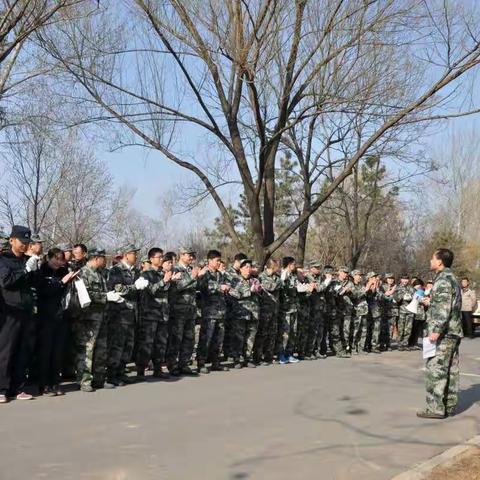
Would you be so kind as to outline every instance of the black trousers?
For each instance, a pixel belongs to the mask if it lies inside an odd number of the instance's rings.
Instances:
[[[67,328],[67,324],[61,311],[57,315],[41,317],[39,319],[37,349],[38,375],[38,384],[41,389],[58,385],[60,380],[60,373],[62,369],[64,352],[64,347]]]
[[[473,323],[473,319],[472,312],[468,311],[462,311],[462,325],[463,333],[465,337],[472,337],[474,336]]]
[[[30,313],[21,311],[7,311],[1,320],[0,329],[0,394],[14,395],[20,392],[23,388],[26,381],[26,372],[32,353],[35,340],[35,324],[33,316]]]

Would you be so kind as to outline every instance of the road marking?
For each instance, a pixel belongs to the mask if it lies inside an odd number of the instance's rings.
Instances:
[[[480,374],[464,373],[460,373],[460,375],[464,376],[475,377],[479,377],[480,379]]]

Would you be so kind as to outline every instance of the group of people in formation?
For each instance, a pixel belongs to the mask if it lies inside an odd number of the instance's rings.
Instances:
[[[64,244],[51,248],[44,255],[42,239],[25,227],[16,225],[3,241],[0,257],[0,404],[12,399],[29,400],[33,396],[25,391],[26,382],[37,386],[40,394],[51,396],[64,394],[59,384],[73,374],[81,391],[91,392],[99,388],[115,388],[132,382],[146,380],[146,370],[153,370],[152,377],[191,376],[241,368],[296,363],[303,360],[324,359],[330,356],[349,358],[353,355],[386,352],[396,343],[398,350],[414,350],[422,333],[427,302],[417,302],[415,311],[411,304],[416,294],[428,297],[432,284],[403,274],[397,281],[394,275],[332,267],[314,260],[301,270],[293,257],[270,258],[260,271],[244,253],[238,253],[227,266],[218,250],[209,250],[204,262],[198,262],[193,248],[183,246],[176,254],[157,247],[149,249],[147,257],[138,262],[138,248],[132,244],[124,247],[108,269],[105,250],[79,244],[72,246]],[[135,364],[136,375],[127,375],[127,364]],[[88,302],[81,302],[86,290]]]

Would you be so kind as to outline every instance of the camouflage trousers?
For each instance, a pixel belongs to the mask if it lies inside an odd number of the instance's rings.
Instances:
[[[237,361],[243,357],[245,360],[249,360],[253,358],[253,350],[259,322],[258,317],[252,314],[247,316],[243,315],[236,316],[235,320],[232,324],[232,329],[231,346],[233,358]]]
[[[388,315],[383,315],[381,323],[380,344],[388,348],[390,347],[394,329],[396,325],[396,316]]]
[[[351,348],[352,344],[353,336],[353,330],[352,311],[344,311],[339,313],[341,317],[341,338],[342,348],[345,349],[348,347]]]
[[[458,399],[459,377],[459,351],[460,339],[452,338],[442,338],[437,343],[435,356],[427,360],[426,365],[426,410],[429,412],[442,415],[451,413],[455,409]]]
[[[224,317],[218,318],[205,315],[202,315],[197,352],[197,365],[204,365],[207,361],[211,361],[213,364],[218,363],[220,354],[222,349],[225,331],[225,322]]]
[[[398,345],[403,347],[407,347],[412,332],[414,315],[409,313],[400,312],[398,320]]]
[[[135,363],[138,369],[146,369],[151,359],[154,369],[159,369],[165,361],[165,356],[167,347],[168,333],[168,322],[164,321],[163,316],[159,314],[157,318],[152,318],[151,314],[148,316],[141,316],[137,332],[137,343]]]
[[[367,348],[366,344],[367,332],[367,315],[357,315],[355,314],[353,318],[353,325],[354,323],[353,332],[353,344],[355,349],[359,351]]]
[[[368,350],[374,350],[378,349],[380,345],[381,323],[381,316],[376,316],[374,317],[370,315],[367,318],[367,335],[366,344]]]
[[[296,342],[295,349],[298,354],[304,356],[307,349],[308,335],[311,327],[310,326],[311,321],[310,312],[308,308],[301,304],[298,310],[297,321],[297,329]]]
[[[342,338],[342,318],[338,311],[335,315],[330,317],[331,348],[333,352],[338,355],[343,352],[344,348]]]
[[[293,355],[296,343],[297,327],[298,314],[297,310],[291,310],[289,311],[282,311],[280,312],[277,336],[277,350],[278,354],[283,354],[288,356]]]
[[[327,354],[327,342],[328,332],[326,315],[324,311],[322,310],[314,312],[312,326],[315,329],[312,332],[312,336],[308,343],[307,350],[307,354],[311,354],[319,352],[320,354],[325,355]]]
[[[77,382],[81,385],[91,385],[94,377],[102,374],[105,364],[101,365],[101,360],[105,358],[107,339],[105,329],[103,329],[103,334],[99,336],[104,322],[104,315],[102,311],[85,311],[71,323],[75,355],[75,366],[77,378]]]
[[[310,308],[310,320],[307,335],[305,349],[305,355],[310,356],[314,354],[316,348],[317,338],[319,334],[320,324],[323,319],[320,311]],[[322,333],[324,329],[322,321]]]
[[[170,312],[170,316],[168,328],[168,343],[166,357],[166,362],[169,370],[171,371],[177,368],[182,369],[188,366],[193,354],[195,339],[195,324],[197,313],[195,305],[172,304]]]
[[[255,339],[253,357],[256,362],[260,362],[261,360],[272,361],[275,353],[275,345],[278,327],[278,311],[276,307],[268,305],[269,308],[261,308],[259,318],[258,328]]]
[[[107,376],[109,380],[115,380],[125,376],[126,365],[130,362],[134,348],[135,336],[135,310],[124,310],[120,312],[110,312],[108,323],[108,351]]]

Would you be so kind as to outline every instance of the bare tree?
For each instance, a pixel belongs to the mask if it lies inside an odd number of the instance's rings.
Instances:
[[[95,103],[88,120],[118,123],[135,135],[122,143],[137,143],[156,150],[169,160],[197,175],[215,202],[237,247],[241,249],[242,243],[222,195],[223,182],[214,176],[184,139],[204,137],[231,159],[234,180],[241,181],[248,208],[257,259],[263,261],[283,244],[328,199],[353,171],[359,160],[395,129],[409,124],[468,113],[446,110],[452,99],[452,88],[459,88],[459,79],[478,65],[480,58],[478,3],[459,5],[455,2],[415,1],[374,0],[363,2],[291,0],[247,2],[239,0],[195,2],[175,0],[164,2],[138,0],[124,3],[124,8],[104,9],[97,15],[55,28],[40,36],[44,47],[56,62],[61,62],[76,89],[79,84]],[[332,127],[335,117],[359,110],[370,117],[368,134],[344,162],[330,183],[281,232],[275,233],[276,194],[275,181],[278,152],[282,138],[289,129],[318,115],[320,123]],[[416,83],[408,95],[390,87],[389,96],[378,98],[374,92],[378,86],[385,93],[385,76],[372,76],[365,84],[349,81],[377,68],[392,49],[397,52],[391,76],[410,74]],[[331,89],[322,89],[322,85],[334,85]],[[336,138],[333,130],[327,138]]]

